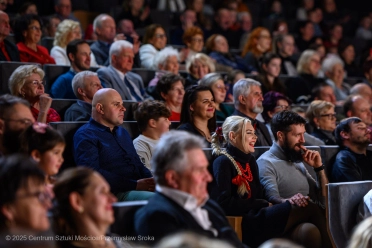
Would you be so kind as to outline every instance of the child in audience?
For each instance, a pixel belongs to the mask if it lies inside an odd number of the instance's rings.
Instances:
[[[54,184],[54,176],[58,173],[61,166],[64,160],[62,155],[65,148],[65,141],[63,136],[56,130],[46,124],[36,122],[30,126],[22,133],[20,137],[21,143],[21,151],[28,154],[30,156],[36,161],[45,174],[46,178],[46,184],[50,186],[50,185]]]
[[[141,133],[133,142],[136,151],[140,158],[142,162],[147,168],[151,170],[150,162],[153,152],[154,147],[158,142],[161,135],[169,130],[170,123],[169,118],[171,114],[170,111],[163,102],[152,100],[147,100],[140,104],[138,108],[135,112],[135,118]]]

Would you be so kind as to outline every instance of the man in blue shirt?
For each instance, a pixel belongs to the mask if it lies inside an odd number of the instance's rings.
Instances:
[[[119,126],[123,123],[125,108],[121,97],[117,91],[113,89],[100,89],[95,93],[92,103],[92,117],[89,122],[80,128],[74,135],[74,155],[77,166],[87,166],[99,172],[107,181],[110,185],[112,190],[116,195],[120,201],[146,200],[152,196],[155,186],[154,180],[150,171],[143,165],[136,152],[129,134],[125,129]]]
[[[50,93],[53,98],[76,99],[75,95],[72,88],[72,80],[76,73],[87,70],[89,70],[90,66],[90,54],[91,52],[89,44],[86,41],[79,39],[71,41],[66,48],[66,52],[71,64],[70,70],[64,74],[60,75],[57,79],[53,84],[51,88]]]

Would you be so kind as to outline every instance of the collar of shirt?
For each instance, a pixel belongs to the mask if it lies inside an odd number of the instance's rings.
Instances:
[[[112,65],[112,67],[118,74],[121,80],[124,81],[125,74],[118,70],[114,67]]]
[[[101,131],[105,131],[112,133],[115,133],[118,128],[118,126],[115,126],[112,131],[112,132],[111,131],[109,127],[105,126],[100,123],[96,121],[95,121],[92,117],[89,121],[90,124],[94,125],[97,129]]]

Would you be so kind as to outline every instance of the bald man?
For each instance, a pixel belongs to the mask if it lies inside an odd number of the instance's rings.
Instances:
[[[155,185],[151,172],[143,165],[134,148],[131,137],[125,129],[120,126],[123,122],[125,108],[120,94],[114,89],[107,88],[98,90],[94,95],[92,102],[92,117],[87,124],[83,125],[74,135],[74,153],[75,161],[78,166],[86,166],[99,172],[106,179],[110,186],[112,191],[117,197],[119,201],[123,201],[146,200],[152,196],[154,191]]]
[[[367,84],[363,83],[357,83],[359,84],[355,84],[350,90],[350,95],[360,95],[364,98],[370,103],[368,104],[372,104],[372,91],[371,87]]]
[[[4,12],[0,10],[0,61],[20,61],[20,58],[18,49],[16,45],[10,41],[5,39],[8,35],[9,37],[10,30],[9,15]]]

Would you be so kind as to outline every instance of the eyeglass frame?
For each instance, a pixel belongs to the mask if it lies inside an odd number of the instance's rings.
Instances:
[[[45,204],[47,200],[51,200],[52,198],[52,197],[48,192],[44,191],[37,191],[33,193],[27,193],[23,195],[20,196],[16,196],[16,199],[20,199],[32,197],[36,197],[39,201],[41,204]]]
[[[45,89],[46,83],[44,80],[38,81],[39,80],[34,80],[30,82],[29,83],[29,84],[33,84],[33,86],[37,86],[42,85]]]
[[[276,108],[274,109],[279,108],[284,111],[285,110],[290,110],[291,108],[291,106],[289,105],[278,105],[274,107]]]
[[[329,120],[336,119],[337,114],[335,113],[331,113],[333,114],[322,114],[317,117],[327,117],[328,119]]]
[[[5,121],[9,121],[12,122],[10,121],[21,123],[21,124],[29,126],[33,124],[34,122],[31,120],[26,118],[17,120],[8,118],[0,118],[1,119]]]

